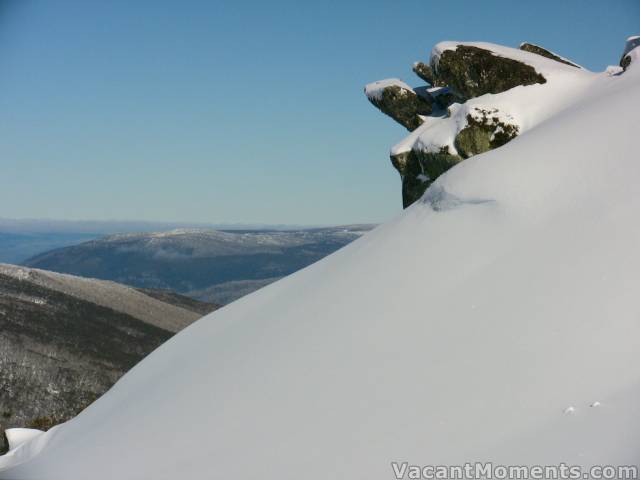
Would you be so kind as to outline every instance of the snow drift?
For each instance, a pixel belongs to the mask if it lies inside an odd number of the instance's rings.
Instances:
[[[320,262],[196,322],[140,363],[103,397],[76,418],[19,447],[0,460],[0,478],[13,480],[262,478],[322,480],[393,478],[392,461],[423,465],[488,461],[504,464],[640,464],[640,361],[640,306],[636,298],[640,277],[640,162],[638,156],[640,69],[633,61],[623,74],[590,74],[573,93],[573,101],[547,106],[545,119],[501,148],[467,159],[434,181],[423,198],[394,219]]]

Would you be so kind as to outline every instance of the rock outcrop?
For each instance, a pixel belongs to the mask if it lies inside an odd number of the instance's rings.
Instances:
[[[447,49],[437,58],[433,58],[431,67],[438,81],[448,86],[465,98],[469,99],[489,93],[495,94],[500,93],[520,85],[545,84],[546,80],[535,68],[520,61],[497,55],[488,49],[465,45],[459,45],[454,49]]]
[[[409,206],[423,195],[427,187],[439,176],[464,159],[458,155],[450,153],[448,148],[443,146],[438,152],[427,152],[419,150],[411,150],[391,155],[391,162],[401,175],[402,183],[402,191],[403,209]]]
[[[508,120],[501,119],[499,111],[495,108],[489,109],[474,107],[474,114],[467,114],[467,124],[463,129],[459,131],[455,138],[454,144],[460,156],[465,159],[470,157],[499,147],[516,137],[519,131],[519,127]]]
[[[413,72],[429,85],[412,88],[397,78],[367,84],[365,91],[368,98],[375,106],[412,132],[405,140],[391,150],[391,162],[401,176],[403,207],[407,207],[421,197],[430,184],[446,171],[465,159],[502,146],[520,134],[522,129],[515,115],[509,111],[509,102],[496,102],[498,96],[516,87],[544,85],[548,82],[545,71],[560,69],[583,72],[582,67],[540,46],[524,42],[517,50],[484,43],[475,44],[451,42],[442,42],[433,49],[429,63],[415,62],[412,67]],[[475,99],[488,94],[494,95],[486,102]]]
[[[413,66],[413,72],[420,78],[432,86],[445,86],[438,83],[439,82],[430,66],[422,62],[415,62]]]
[[[429,96],[419,95],[410,87],[397,79],[389,79],[370,84],[365,87],[365,92],[369,101],[383,112],[411,131],[415,129],[423,123],[421,116],[428,115],[432,112],[432,101]]]
[[[526,42],[525,42],[520,45],[520,50],[521,50],[537,54],[550,59],[578,68],[582,68],[580,66],[567,60],[548,50],[540,46]]]
[[[640,47],[640,36],[633,36],[628,38],[626,42],[624,51],[620,61],[620,65],[625,71],[629,66],[635,57],[636,59],[640,57],[640,49],[637,48]]]

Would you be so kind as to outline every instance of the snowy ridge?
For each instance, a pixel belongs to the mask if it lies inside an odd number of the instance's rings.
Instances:
[[[348,237],[360,235],[372,227],[367,225],[361,226],[330,227],[304,230],[282,231],[271,231],[231,232],[206,229],[178,229],[162,232],[117,234],[101,238],[87,243],[92,245],[99,246],[103,244],[122,244],[122,248],[127,248],[128,241],[138,241],[136,248],[143,248],[147,246],[153,249],[162,244],[165,248],[177,247],[190,250],[192,256],[210,256],[233,255],[243,251],[247,248],[254,248],[256,253],[270,251],[279,247],[287,247],[304,245],[316,241],[320,237],[324,235],[344,236]]]
[[[0,264],[0,275],[5,275],[76,297],[126,314],[171,332],[177,332],[202,316],[194,312],[157,300],[130,287],[110,281],[94,279],[7,264]],[[36,302],[40,299],[32,299]]]
[[[466,160],[439,177],[422,198],[394,219],[332,255],[193,324],[144,360],[94,405],[69,422],[16,449],[12,457],[0,459],[0,478],[9,480],[113,480],[193,480],[211,477],[277,479],[303,477],[308,480],[392,478],[391,461],[433,465],[486,461],[504,465],[639,465],[640,421],[640,330],[637,286],[640,281],[640,200],[637,132],[639,127],[640,70],[633,61],[625,73],[613,76],[576,71],[575,86],[536,100],[563,101],[524,134],[502,147]]]

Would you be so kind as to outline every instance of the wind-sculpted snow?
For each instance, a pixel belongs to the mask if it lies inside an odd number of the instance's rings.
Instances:
[[[448,193],[440,184],[436,184],[428,190],[422,198],[421,202],[430,206],[435,211],[445,211],[460,207],[464,205],[475,205],[493,202],[489,199],[462,199],[455,195]]]
[[[588,74],[575,89],[567,88],[564,107],[502,147],[461,162],[433,182],[423,202],[417,202],[393,220],[319,262],[238,301],[193,324],[140,363],[107,394],[73,420],[16,449],[11,457],[0,458],[0,479],[60,480],[249,478],[325,480],[394,478],[391,462],[436,465],[482,461],[510,465],[640,465],[640,417],[640,330],[637,288],[640,281],[640,167],[637,144],[640,71],[632,62],[623,74]]]

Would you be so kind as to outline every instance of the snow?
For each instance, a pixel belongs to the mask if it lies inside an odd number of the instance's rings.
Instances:
[[[629,53],[633,50],[640,46],[640,36],[632,36],[627,39],[627,40],[625,44],[625,48],[623,52],[623,57]],[[636,56],[639,52],[635,52]]]
[[[594,79],[603,75],[576,68],[526,51],[483,42],[441,42],[436,45],[431,54],[431,63],[436,65],[441,54],[447,50],[453,50],[459,45],[474,46],[492,51],[497,55],[515,59],[533,67],[546,78],[547,83],[524,86],[520,86],[498,94],[487,94],[469,100],[463,105],[453,104],[443,118],[442,114],[424,117],[424,123],[391,149],[391,155],[395,155],[413,150],[418,150],[430,153],[438,152],[443,145],[453,154],[457,153],[454,144],[455,137],[467,124],[467,115],[477,116],[476,112],[481,109],[498,111],[502,121],[507,121],[519,127],[520,134],[533,128],[572,105],[583,101],[584,96],[593,95]]]
[[[636,63],[640,62],[640,48],[636,47],[633,49],[627,54],[625,56],[630,58],[631,62],[632,63]]]
[[[366,96],[370,99],[380,100],[383,92],[385,88],[392,86],[396,86],[402,89],[413,93],[413,89],[408,85],[404,82],[396,78],[392,78],[374,82],[366,85],[365,88],[365,92]]]
[[[536,44],[531,42],[523,42],[520,44],[520,48],[521,47],[526,44],[527,44],[538,47],[538,48],[542,48],[546,50],[553,55],[554,55],[558,58],[570,63],[581,69],[585,68],[577,64],[571,60],[567,58],[562,56],[555,52],[547,49]]]
[[[615,75],[619,74],[623,72],[623,68],[618,65],[611,65],[607,67],[605,71],[608,75]]]
[[[505,110],[517,118],[525,132],[504,147],[470,158],[437,179],[422,199],[395,218],[321,261],[208,316],[181,332],[129,372],[103,397],[71,421],[40,436],[15,451],[21,454],[0,458],[0,479],[60,480],[250,478],[269,479],[392,478],[391,462],[431,465],[486,461],[502,464],[639,465],[640,432],[640,307],[636,298],[640,274],[640,202],[636,104],[640,105],[640,69],[633,64],[622,75],[592,74],[567,66],[579,76],[550,75],[548,94],[539,86],[524,87],[501,99],[512,98],[518,105]],[[523,114],[521,96],[542,104],[535,116]],[[589,409],[596,398],[604,406]]]
[[[9,449],[11,451],[15,450],[21,445],[43,433],[43,431],[35,429],[25,428],[13,428],[5,430],[5,434],[7,438]]]

